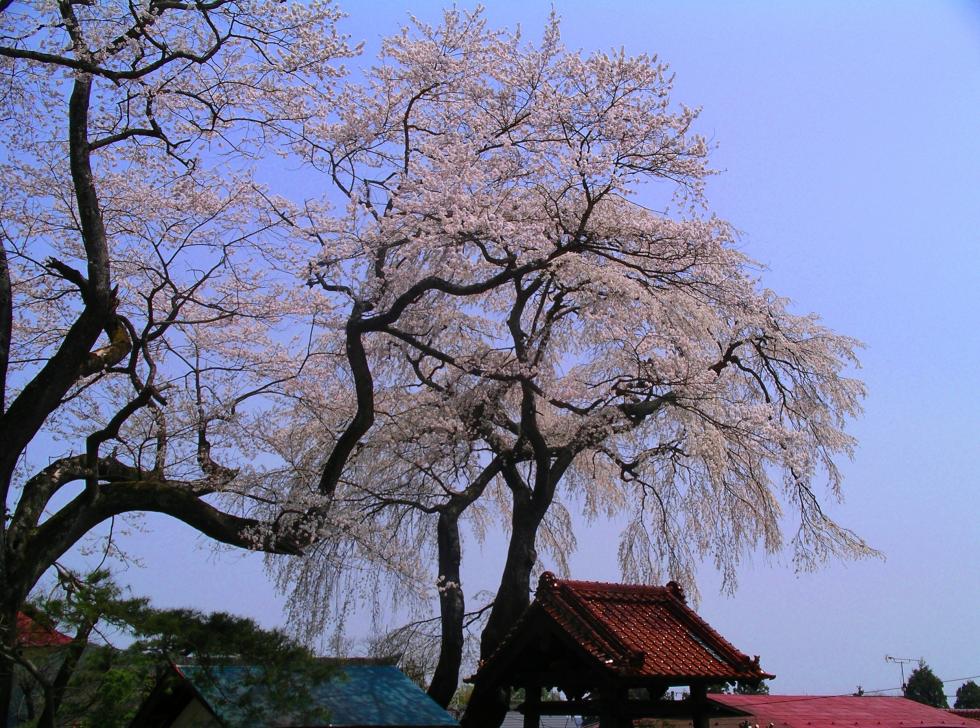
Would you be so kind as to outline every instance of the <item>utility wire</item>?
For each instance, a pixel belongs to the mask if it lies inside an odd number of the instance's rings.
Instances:
[[[980,678],[980,674],[971,676],[957,678],[945,680],[939,681],[944,684],[963,681]],[[897,688],[892,688],[873,690],[865,690],[864,694],[886,692],[896,690],[903,690],[902,686]]]

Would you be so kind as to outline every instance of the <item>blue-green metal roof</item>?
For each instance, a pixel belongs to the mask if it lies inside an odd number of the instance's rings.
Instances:
[[[306,706],[296,706],[296,715],[284,715],[282,704],[259,719],[264,724],[272,726],[409,726],[418,727],[459,726],[456,721],[396,667],[389,665],[353,665],[339,665],[335,674],[313,686],[305,686],[309,693]],[[178,669],[220,721],[230,728],[257,724],[254,714],[246,716],[241,699],[248,691],[252,706],[261,705],[262,696],[253,694],[261,689],[261,668],[246,666],[221,666],[206,668],[195,666],[178,666]],[[313,710],[329,716],[311,721],[306,716]]]

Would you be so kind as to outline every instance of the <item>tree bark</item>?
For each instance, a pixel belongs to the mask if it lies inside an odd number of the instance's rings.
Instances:
[[[511,460],[502,464],[501,473],[513,496],[512,527],[508,550],[499,588],[487,624],[481,637],[480,660],[486,660],[493,654],[530,604],[531,575],[537,560],[535,544],[537,532],[553,500],[557,486],[576,454],[576,449],[567,448],[545,456],[545,446],[538,444],[533,488],[529,487]],[[509,704],[509,688],[476,684],[461,722],[464,728],[495,728],[501,724]],[[532,407],[531,414],[525,413],[522,419],[524,424],[532,423],[531,428],[539,438]]]
[[[89,101],[92,89],[91,77],[82,73],[74,79],[68,110],[69,158],[87,264],[88,279],[72,270],[65,279],[77,285],[85,307],[67,332],[56,352],[0,415],[0,495],[4,505],[0,537],[0,587],[4,597],[0,638],[6,651],[16,647],[16,612],[35,582],[19,577],[16,557],[7,538],[7,497],[18,458],[36,435],[46,419],[60,404],[65,394],[79,379],[90,352],[112,315],[113,302],[107,241],[91,167],[88,134]],[[13,679],[13,665],[9,657],[0,657],[0,715],[5,719],[9,712]],[[9,338],[1,342],[9,350]]]
[[[67,652],[51,686],[50,694],[45,701],[44,709],[38,721],[39,728],[55,728],[55,720],[70,680],[88,644],[89,636],[95,625],[86,623],[79,628],[72,643],[67,647]]]
[[[440,577],[439,590],[441,628],[441,638],[439,660],[427,694],[443,707],[448,706],[456,690],[462,658],[464,638],[463,632],[464,626],[465,602],[460,579],[461,548],[458,515],[454,510],[446,509],[440,513],[437,528],[439,573]]]
[[[64,394],[77,382],[91,350],[112,314],[113,298],[110,282],[108,249],[90,162],[87,125],[91,78],[83,76],[75,79],[69,107],[69,152],[73,184],[75,189],[83,242],[88,262],[88,280],[79,274],[72,276],[72,282],[79,286],[85,307],[65,335],[59,348],[13,401],[0,418],[0,485],[5,499],[17,459],[36,434],[49,414],[61,404]]]
[[[502,577],[487,624],[481,636],[481,659],[485,660],[491,656],[530,603],[530,577],[537,558],[535,547],[536,534],[545,512],[532,498],[526,486],[523,490],[515,490],[512,518],[512,531]],[[509,706],[509,690],[503,687],[476,684],[461,722],[464,728],[495,728],[500,725]]]
[[[12,288],[9,268],[6,251],[1,240],[0,243],[0,417],[4,413],[6,405],[6,394],[7,374],[12,336],[12,313],[13,309]]]
[[[0,718],[5,722],[9,714],[13,683],[13,674],[14,664],[9,655],[16,646],[16,609],[11,610],[9,605],[5,603],[0,616]]]
[[[532,571],[537,560],[535,545],[537,531],[544,514],[533,507],[530,499],[515,499],[512,517],[512,531],[505,563],[493,608],[481,637],[481,658],[485,659],[493,653],[530,603],[530,593],[529,588]]]
[[[501,473],[505,461],[503,457],[497,455],[462,492],[453,494],[449,501],[440,508],[437,526],[438,559],[440,580],[440,605],[441,639],[439,662],[427,693],[442,706],[447,708],[458,686],[464,640],[465,599],[462,588],[460,570],[462,556],[459,520],[464,511],[481,495],[489,484]]]

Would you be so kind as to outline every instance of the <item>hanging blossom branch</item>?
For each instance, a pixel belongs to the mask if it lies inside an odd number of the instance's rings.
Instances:
[[[582,503],[588,515],[619,512],[629,518],[620,553],[626,573],[653,579],[667,572],[689,582],[693,562],[711,557],[732,584],[738,560],[754,548],[781,549],[780,509],[796,514],[802,527],[793,545],[800,567],[807,568],[829,554],[871,554],[868,546],[814,508],[822,483],[834,499],[842,486],[837,461],[853,451],[846,423],[860,412],[863,385],[849,375],[859,343],[788,309],[788,303],[760,285],[730,226],[710,212],[703,188],[710,173],[707,142],[693,130],[699,112],[671,101],[672,75],[656,57],[619,52],[585,55],[564,50],[554,18],[537,45],[489,28],[481,13],[448,12],[437,26],[419,22],[384,42],[380,63],[338,94],[335,119],[309,130],[296,146],[347,203],[343,211],[308,202],[302,211],[324,249],[310,267],[310,283],[359,312],[344,330],[364,372],[372,366],[375,418],[364,418],[363,441],[348,443],[352,467],[342,479],[319,482],[336,504],[352,496],[381,524],[411,523],[438,538],[432,505],[447,492],[462,492],[492,462],[500,462],[490,488],[467,508],[475,527],[503,492],[511,535],[500,585],[481,640],[482,655],[491,653],[528,602],[530,577],[539,562],[538,543],[557,552],[572,543],[563,504]],[[477,689],[466,721],[491,721],[501,706]],[[428,450],[402,458],[382,454],[423,442]],[[313,417],[299,416],[298,428],[317,427]],[[434,560],[438,547],[418,555]]]

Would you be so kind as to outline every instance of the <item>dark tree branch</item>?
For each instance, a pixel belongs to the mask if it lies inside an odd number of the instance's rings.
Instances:
[[[12,290],[10,273],[4,241],[0,238],[0,417],[4,415],[6,403],[7,375],[12,339],[12,325],[13,307]]]
[[[322,469],[318,486],[320,493],[332,500],[337,484],[350,457],[358,443],[373,425],[375,416],[374,395],[374,383],[361,335],[361,321],[362,307],[356,304],[346,327],[346,353],[351,372],[353,376],[356,401],[356,413],[336,442]]]
[[[49,414],[59,406],[64,396],[85,372],[91,350],[101,331],[112,323],[114,297],[111,289],[108,247],[89,156],[88,137],[88,112],[92,78],[83,74],[75,78],[69,104],[69,158],[88,269],[84,308],[66,334],[57,350],[0,417],[0,497],[6,499],[14,467],[19,455],[36,434]],[[113,356],[96,352],[98,362],[109,362]],[[113,355],[120,350],[118,344],[111,344]]]
[[[207,488],[196,489],[191,484],[175,481],[149,479],[149,474],[135,473],[147,479],[124,480],[113,477],[100,484],[95,498],[82,493],[37,527],[11,571],[18,583],[34,583],[48,566],[57,560],[95,526],[114,516],[130,512],[156,512],[174,517],[214,540],[242,548],[282,554],[300,554],[310,541],[289,527],[270,529],[268,523],[253,518],[236,516],[222,511],[201,499],[201,491],[207,492]],[[133,469],[105,460],[109,472],[133,473]]]

